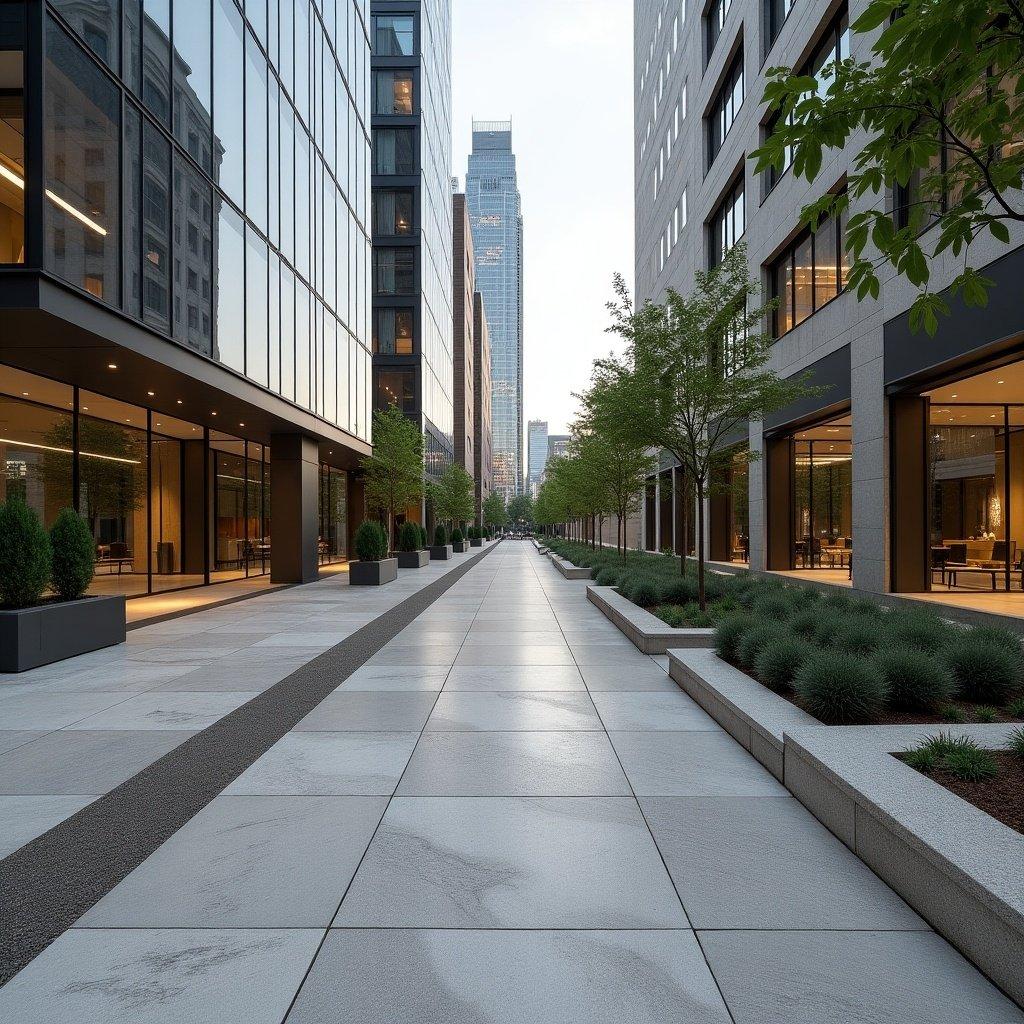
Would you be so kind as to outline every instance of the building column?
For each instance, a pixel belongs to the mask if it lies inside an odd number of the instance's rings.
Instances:
[[[769,438],[764,446],[765,508],[765,529],[764,568],[768,570],[784,571],[792,569],[793,552],[792,533],[792,443],[789,435]],[[754,552],[751,550],[751,567],[753,568]]]
[[[317,440],[303,435],[285,434],[271,436],[271,580],[276,583],[303,583],[318,579],[318,544],[319,524],[318,491],[319,457]]]
[[[891,581],[893,591],[899,593],[925,592],[929,589],[930,550],[927,509],[928,505],[928,400],[915,396],[899,396],[891,400],[889,420],[893,449],[892,457],[898,470],[893,476],[890,498],[892,509],[892,530]],[[858,542],[854,539],[855,559]],[[854,572],[860,574],[855,561]]]
[[[860,590],[881,593],[889,591],[888,520],[888,467],[886,409],[884,373],[883,330],[874,328],[851,345],[853,364],[851,368],[851,415],[853,448],[852,480],[853,586]],[[925,521],[922,531],[922,549],[927,542],[928,529]],[[910,466],[908,472],[920,471],[918,466]]]
[[[765,495],[766,473],[764,454],[764,441],[761,421],[752,421],[749,430],[749,451],[758,453],[756,460],[751,462],[748,467],[748,564],[751,569],[762,570],[766,569],[766,547],[767,537]]]

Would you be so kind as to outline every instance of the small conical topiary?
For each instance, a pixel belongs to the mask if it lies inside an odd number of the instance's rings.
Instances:
[[[457,526],[453,531],[451,537],[452,543],[462,543],[463,539],[463,535],[460,529]]]
[[[418,524],[408,521],[402,524],[399,534],[399,549],[403,552],[414,552],[418,550],[420,545],[420,530]]]
[[[445,546],[448,542],[448,538],[446,530],[443,525],[438,525],[435,530],[434,545],[438,547]]]
[[[74,600],[83,596],[93,579],[95,564],[95,550],[92,534],[82,517],[71,508],[66,508],[59,513],[50,531],[50,540],[52,551],[52,563],[51,584],[54,591],[64,600]]]
[[[375,561],[387,558],[388,552],[388,544],[385,532],[380,523],[375,520],[367,519],[359,527],[356,532],[355,539],[356,552],[362,561]]]
[[[0,508],[0,603],[11,608],[23,608],[37,603],[50,580],[52,563],[52,553],[50,539],[35,512],[19,497],[10,497]]]

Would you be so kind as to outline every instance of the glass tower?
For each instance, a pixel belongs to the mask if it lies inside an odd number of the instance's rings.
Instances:
[[[528,481],[531,486],[539,483],[544,472],[548,456],[548,421],[533,420],[528,423]]]
[[[482,294],[488,318],[491,346],[493,487],[508,499],[523,490],[523,338],[522,315],[522,216],[510,122],[473,122],[473,149],[469,159],[466,187],[475,254],[477,290]]]

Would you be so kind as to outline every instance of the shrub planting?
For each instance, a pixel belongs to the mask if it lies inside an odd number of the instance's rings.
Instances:
[[[796,612],[789,621],[788,626],[793,634],[809,639],[815,635],[820,618],[820,612],[815,608],[805,608]]]
[[[419,525],[420,539],[420,545],[421,549],[426,549],[428,546],[428,535],[424,525]]]
[[[999,714],[996,708],[986,705],[981,705],[974,709],[974,718],[976,722],[984,724],[993,723],[999,720]]]
[[[946,768],[948,757],[955,757],[972,748],[979,749],[968,737],[954,735],[950,733],[939,733],[938,735],[921,740],[918,745],[905,753],[903,759],[905,763],[919,771],[926,773]]]
[[[657,581],[653,578],[637,575],[619,583],[619,589],[629,600],[641,607],[649,607],[658,603],[660,596],[660,591]]]
[[[92,581],[95,569],[95,552],[93,536],[82,517],[71,508],[66,508],[59,513],[50,531],[50,541],[52,554],[51,587],[62,600],[74,600],[82,597]]]
[[[399,550],[403,552],[416,552],[420,547],[420,530],[418,524],[406,520],[402,525],[399,532]]]
[[[36,604],[50,581],[52,563],[51,542],[36,513],[19,498],[13,497],[0,506],[0,601],[7,607],[22,608]]]
[[[1024,656],[1020,637],[1010,630],[1003,627],[991,625],[974,626],[969,633],[973,641],[984,641],[1002,647],[1012,655],[1019,658]]]
[[[1007,711],[1012,717],[1019,718],[1024,718],[1024,697],[1018,697],[1011,701],[1007,706]]]
[[[816,652],[807,657],[796,673],[792,684],[807,711],[827,724],[839,725],[871,722],[876,720],[884,709],[887,693],[885,681],[871,662],[834,650]]]
[[[366,519],[357,529],[355,537],[355,548],[360,560],[365,561],[383,560],[388,556],[388,540],[382,525],[375,520]]]
[[[451,541],[454,545],[454,543],[462,543],[464,538],[461,529],[457,526],[452,532],[451,537]]]
[[[953,724],[961,724],[966,722],[966,715],[962,709],[955,704],[946,704],[939,708],[939,714],[943,721]]]
[[[956,692],[956,682],[946,665],[923,651],[911,648],[886,647],[874,654],[873,662],[888,687],[890,705],[898,709],[917,711],[935,711],[947,703]]]
[[[1024,726],[1011,731],[1007,739],[1007,747],[1009,751],[1018,757],[1024,759]]]
[[[885,643],[908,647],[929,654],[938,652],[948,640],[950,628],[933,614],[927,612],[894,610],[885,617]]]
[[[434,545],[438,547],[445,546],[448,542],[448,537],[446,529],[443,525],[438,525],[435,530],[434,541]]]
[[[791,634],[784,634],[771,640],[762,647],[755,660],[754,668],[758,678],[764,685],[776,692],[782,692],[790,689],[796,673],[811,652],[811,648],[805,640]]]
[[[688,577],[678,577],[665,581],[660,590],[660,600],[665,604],[685,605],[697,599],[698,591],[696,581]]]
[[[617,586],[620,576],[619,571],[610,567],[604,567],[597,572],[594,577],[595,584],[598,586]]]
[[[786,593],[779,593],[771,593],[756,600],[752,605],[752,609],[755,614],[763,618],[778,621],[788,620],[794,611],[794,602]]]
[[[961,698],[976,703],[1004,705],[1018,688],[1020,680],[1020,655],[1011,654],[1004,646],[984,638],[978,639],[970,631],[956,638],[943,649],[942,658],[955,676]]]

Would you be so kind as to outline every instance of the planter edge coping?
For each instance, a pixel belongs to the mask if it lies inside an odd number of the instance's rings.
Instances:
[[[669,626],[651,613],[631,602],[614,587],[603,587],[587,585],[587,599],[600,609],[610,621],[634,643],[643,654],[664,654],[674,649],[707,648],[713,646],[714,629],[701,627],[679,628]]]

